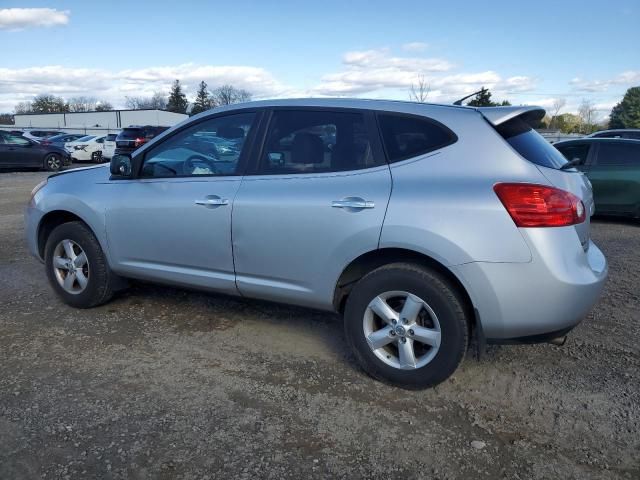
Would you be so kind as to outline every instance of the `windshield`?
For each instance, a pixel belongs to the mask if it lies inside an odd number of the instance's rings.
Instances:
[[[496,129],[505,140],[523,157],[533,163],[541,166],[556,169],[560,169],[563,165],[567,163],[567,159],[554,147],[531,127],[528,123],[519,118],[515,118],[497,126]]]

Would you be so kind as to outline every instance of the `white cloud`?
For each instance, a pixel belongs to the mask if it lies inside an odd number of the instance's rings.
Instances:
[[[60,11],[56,9],[46,8],[8,8],[6,9],[0,9],[0,29],[21,30],[30,27],[48,27],[60,25],[66,25],[69,21],[70,11]]]
[[[585,92],[602,92],[607,91],[610,87],[615,86],[630,87],[640,83],[640,71],[625,71],[612,78],[603,80],[586,80],[580,77],[573,78],[569,83],[575,90]]]
[[[67,98],[80,95],[91,96],[110,101],[115,107],[122,107],[126,96],[150,96],[156,91],[168,92],[171,84],[175,79],[180,79],[189,97],[193,97],[200,81],[204,80],[211,89],[227,83],[232,84],[236,87],[246,89],[253,93],[256,98],[265,97],[287,96],[289,92],[288,88],[280,82],[268,71],[260,67],[246,66],[223,66],[189,64],[163,66],[115,71],[104,69],[71,68],[60,66],[29,67],[20,69],[0,68],[0,111],[11,111],[17,102],[33,99],[36,94],[49,93]]]
[[[363,94],[376,96],[381,91],[398,90],[396,95],[406,99],[408,90],[419,78],[423,78],[431,87],[429,98],[432,101],[448,101],[474,92],[484,86],[492,90],[496,99],[508,93],[525,92],[535,88],[535,79],[522,75],[505,78],[491,70],[479,72],[449,73],[455,68],[454,64],[445,59],[416,56],[401,57],[393,55],[388,48],[369,50],[347,52],[343,57],[344,68],[341,72],[328,74],[321,77],[320,83],[311,90],[311,95],[359,95]]]
[[[409,52],[421,52],[427,49],[428,48],[428,44],[423,42],[408,42],[410,43],[403,44],[402,47],[403,50]]]

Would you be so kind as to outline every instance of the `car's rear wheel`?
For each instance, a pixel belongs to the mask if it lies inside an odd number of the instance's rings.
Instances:
[[[96,151],[92,153],[91,158],[93,163],[101,163],[102,161],[102,152],[100,151]]]
[[[45,265],[47,276],[54,290],[66,304],[79,308],[90,308],[107,302],[113,294],[116,277],[111,271],[99,243],[91,231],[84,223],[77,221],[62,224],[54,229],[47,240],[45,247]]]
[[[469,323],[463,299],[457,289],[447,278],[436,271],[418,265],[403,263],[395,263],[378,268],[365,276],[355,285],[348,298],[345,309],[345,331],[347,340],[364,370],[375,378],[405,388],[424,388],[433,386],[447,379],[456,369],[463,359],[468,343]]]
[[[53,171],[55,172],[61,170],[63,166],[63,159],[61,155],[54,153],[50,153],[45,156],[44,163],[44,168],[48,171]]]

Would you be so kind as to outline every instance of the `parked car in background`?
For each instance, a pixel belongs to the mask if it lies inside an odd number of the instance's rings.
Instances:
[[[43,145],[31,139],[16,135],[12,135],[8,132],[0,131],[0,168],[32,168],[45,169],[49,171],[58,171],[70,163],[70,157],[64,149],[55,145]]]
[[[117,134],[108,134],[105,138],[103,146],[102,157],[105,159],[110,160],[115,153],[116,145],[116,140]]]
[[[595,213],[607,215],[619,215],[640,218],[640,140],[617,138],[602,138],[587,137],[580,139],[560,142],[553,144],[576,168],[585,173],[592,185],[595,202]]]
[[[590,138],[620,138],[635,139],[640,140],[640,129],[613,129],[607,130],[600,131],[593,133],[588,136]]]
[[[563,342],[567,332],[580,322],[598,299],[607,275],[607,261],[590,237],[591,188],[582,173],[565,167],[568,161],[533,129],[545,113],[538,107],[476,108],[406,102],[339,99],[258,101],[220,108],[197,115],[127,155],[115,154],[110,165],[55,175],[34,191],[25,215],[29,251],[43,261],[52,288],[67,304],[86,309],[106,302],[128,277],[283,302],[342,313],[346,338],[359,364],[374,377],[407,388],[429,387],[449,378],[463,359],[472,336],[480,343]],[[231,140],[235,146],[224,159],[219,156],[218,139]]]
[[[82,162],[90,161],[96,163],[102,162],[102,151],[104,142],[106,135],[97,136],[89,135],[91,136],[86,136],[72,142],[65,144],[65,148],[70,154],[73,161]]]
[[[65,144],[72,142],[85,136],[85,134],[61,134],[39,140],[41,144],[46,145],[52,144],[60,147],[65,149]]]
[[[124,154],[131,153],[152,139],[168,129],[170,127],[162,126],[131,126],[123,129],[116,138],[116,147],[115,154]]]
[[[57,130],[25,130],[22,135],[27,138],[38,141],[51,137],[65,133]]]

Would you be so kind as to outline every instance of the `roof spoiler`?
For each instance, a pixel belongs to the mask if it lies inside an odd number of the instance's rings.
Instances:
[[[519,118],[531,125],[537,124],[545,115],[545,111],[543,108],[535,106],[502,106],[498,107],[480,107],[476,108],[489,122],[495,126],[497,126],[515,118]]]

